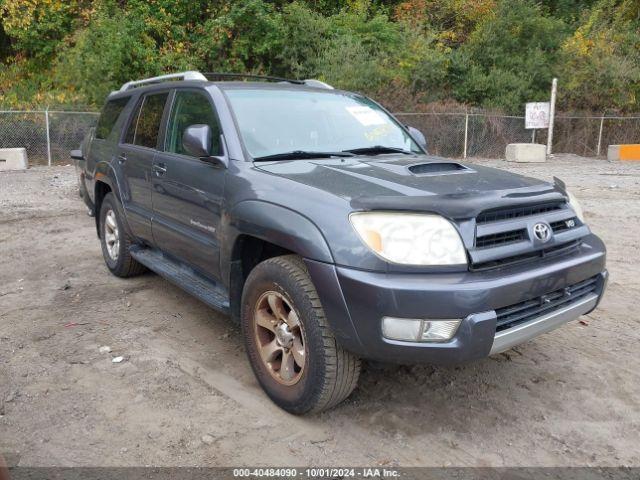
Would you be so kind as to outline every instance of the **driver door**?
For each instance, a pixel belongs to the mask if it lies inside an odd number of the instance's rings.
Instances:
[[[162,251],[189,265],[203,274],[214,279],[219,279],[220,238],[218,229],[220,222],[225,180],[226,169],[214,166],[188,154],[182,145],[182,137],[186,128],[195,124],[208,124],[212,131],[211,155],[222,154],[220,126],[214,107],[207,91],[192,89],[180,89],[173,92],[171,100],[171,108],[165,132],[164,146],[154,159],[152,170],[152,201],[154,213],[152,227],[154,241]]]

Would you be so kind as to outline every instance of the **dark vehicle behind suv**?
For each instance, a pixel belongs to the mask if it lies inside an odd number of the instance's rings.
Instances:
[[[596,307],[606,286],[605,247],[584,222],[581,209],[560,180],[550,183],[498,170],[429,156],[422,133],[403,125],[378,104],[359,94],[336,90],[318,81],[211,81],[196,71],[130,82],[108,97],[96,128],[79,151],[71,152],[77,166],[81,195],[94,215],[106,265],[112,273],[123,278],[151,269],[240,323],[250,364],[267,395],[282,408],[297,414],[328,409],[346,398],[357,385],[361,358],[400,363],[459,363],[498,353],[587,313]]]

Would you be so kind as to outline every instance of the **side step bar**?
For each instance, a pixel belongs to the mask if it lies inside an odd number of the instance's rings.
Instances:
[[[229,299],[228,294],[224,288],[212,281],[204,277],[185,265],[180,264],[164,255],[158,250],[136,246],[132,246],[130,251],[133,258],[150,269],[197,298],[214,309],[226,314],[230,314]]]

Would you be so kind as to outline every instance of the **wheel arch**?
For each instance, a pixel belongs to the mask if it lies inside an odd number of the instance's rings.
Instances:
[[[125,228],[130,235],[131,231],[124,209],[123,200],[115,172],[110,164],[106,162],[100,162],[96,167],[94,178],[94,184],[93,188],[94,198],[94,215],[97,234],[100,238],[100,213],[102,202],[108,193],[112,193],[117,198],[117,207],[119,208]]]
[[[261,201],[245,201],[237,205],[232,211],[230,218],[228,242],[224,242],[228,247],[222,254],[223,277],[228,279],[232,317],[237,321],[240,317],[240,300],[245,280],[252,269],[260,262],[275,256],[294,254],[322,262],[333,263],[332,254],[324,237],[316,225],[304,216],[285,207]]]

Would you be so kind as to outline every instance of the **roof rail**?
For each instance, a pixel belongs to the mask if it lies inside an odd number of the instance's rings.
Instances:
[[[220,78],[224,79],[231,78],[241,78],[271,81],[311,86],[311,87],[333,89],[333,87],[324,82],[314,79],[299,80],[273,76],[269,76],[249,74],[223,73],[215,72],[207,73],[203,73],[196,71],[188,71],[184,72],[167,74],[149,78],[126,82],[119,90],[120,92],[141,86],[173,80],[182,80],[187,81],[191,80],[202,81],[206,81],[215,78]]]
[[[283,78],[283,77],[249,74],[226,73],[220,72],[209,72],[203,74],[207,79],[218,78],[226,79],[229,78],[240,78],[262,80],[295,84],[298,85],[305,85],[313,87],[322,88],[333,89],[333,87],[322,81],[314,79],[309,79],[303,80]]]
[[[189,80],[206,81],[207,79],[203,74],[197,71],[187,71],[185,72],[163,75],[134,81],[130,81],[122,85],[119,91],[125,91],[129,89],[144,85],[163,82],[163,81],[176,80]]]
[[[334,89],[334,87],[322,81],[315,79],[307,79],[303,81],[305,85],[318,88],[333,89]]]
[[[291,83],[301,85],[305,83],[300,80],[289,79],[282,77],[251,74],[226,73],[222,72],[208,72],[203,74],[207,79],[218,78],[224,79],[233,78],[240,78],[262,80]]]

